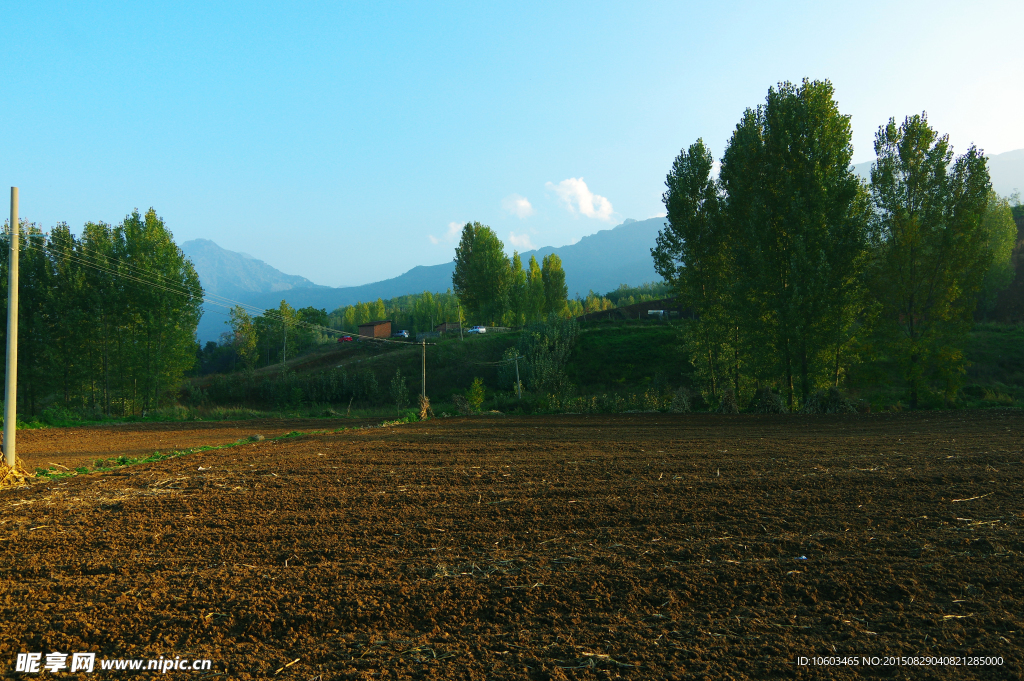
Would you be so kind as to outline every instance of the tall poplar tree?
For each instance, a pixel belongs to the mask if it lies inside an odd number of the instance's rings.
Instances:
[[[511,261],[511,278],[509,292],[509,308],[505,322],[508,326],[521,326],[526,324],[529,304],[528,274],[523,268],[521,258],[516,250]]]
[[[527,279],[527,285],[528,289],[527,298],[527,321],[532,322],[541,320],[544,316],[544,300],[545,302],[543,275],[541,268],[536,259],[532,254],[528,264]]]
[[[799,87],[787,82],[770,89],[765,104],[744,113],[722,160],[721,181],[726,193],[725,211],[735,247],[736,296],[743,326],[751,331],[746,338],[762,378],[781,377],[790,410],[796,407],[796,389],[804,402],[814,386],[833,381],[842,370],[842,349],[851,341],[851,329],[859,304],[859,272],[863,262],[867,213],[864,189],[850,168],[852,149],[849,117],[838,112],[830,82],[804,80]]]
[[[564,271],[559,256],[553,253],[543,257],[541,274],[544,288],[544,313],[563,316],[567,306],[568,294]]]
[[[488,323],[501,322],[509,305],[509,291],[512,279],[512,270],[510,262],[504,251],[504,245],[490,227],[474,222],[465,224],[455,256],[455,270],[453,274],[453,288],[469,316]]]
[[[696,312],[696,321],[686,326],[685,341],[686,349],[707,392],[717,399],[732,366],[734,390],[739,393],[739,359],[735,339],[737,328],[730,316],[732,271],[732,255],[718,186],[712,175],[713,157],[701,138],[676,158],[666,180],[667,191],[663,194],[667,222],[664,230],[659,231],[655,248],[651,250],[657,272],[670,283],[680,302]]]
[[[231,309],[229,323],[232,329],[234,348],[246,369],[252,371],[256,366],[258,360],[257,339],[256,328],[251,317],[242,306],[237,305]]]
[[[875,143],[876,159],[871,172],[871,189],[875,210],[871,233],[872,254],[871,289],[881,308],[883,337],[897,358],[906,381],[911,408],[917,407],[930,378],[940,382],[949,401],[959,387],[964,368],[963,346],[980,289],[994,256],[984,219],[989,203],[991,184],[984,154],[973,146],[954,161],[947,135],[940,135],[929,126],[926,114],[909,116],[898,126],[893,118],[878,130]]]

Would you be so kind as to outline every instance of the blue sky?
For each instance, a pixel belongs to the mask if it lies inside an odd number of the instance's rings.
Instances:
[[[85,221],[118,222],[134,208],[155,207],[180,242],[203,237],[324,285],[351,285],[389,278],[413,267],[452,259],[457,226],[474,219],[492,226],[509,247],[560,246],[620,222],[660,215],[664,176],[681,148],[702,137],[718,157],[743,110],[763,101],[769,87],[782,80],[831,79],[841,111],[852,116],[856,162],[871,160],[874,131],[888,119],[927,110],[930,121],[961,153],[972,141],[991,155],[1024,147],[1024,59],[1019,42],[1024,2],[886,2],[406,3],[348,2],[324,3],[21,3],[6,7],[0,28],[3,98],[0,187],[20,186],[22,216],[47,227],[64,220],[77,231]]]

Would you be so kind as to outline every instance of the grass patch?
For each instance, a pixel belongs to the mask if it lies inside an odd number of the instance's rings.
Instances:
[[[140,464],[159,462],[196,453],[233,448],[262,441],[276,441],[292,439],[304,436],[335,433],[351,430],[386,427],[409,423],[418,420],[414,415],[407,415],[401,419],[390,421],[384,421],[375,426],[363,426],[341,427],[331,430],[294,431],[274,437],[258,439],[254,436],[240,439],[234,442],[220,445],[207,445],[164,453],[156,452],[148,456],[136,457],[121,456],[96,460],[92,467],[81,466],[71,471],[65,467],[55,468],[36,468],[35,475],[38,482],[49,482],[85,474],[108,472]]]

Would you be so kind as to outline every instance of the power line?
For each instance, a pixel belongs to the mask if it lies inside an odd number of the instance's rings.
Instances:
[[[117,277],[130,280],[150,287],[192,299],[197,298],[203,302],[231,309],[233,306],[204,295],[200,295],[184,286],[167,286],[101,265],[72,253],[60,253],[67,260],[92,269]],[[345,334],[345,332],[300,320],[287,318],[271,309],[263,309],[263,316],[272,321],[280,322],[293,327],[301,327],[336,334]],[[46,253],[47,247],[26,244],[26,247]],[[262,309],[257,306],[243,303],[236,304],[254,309]],[[230,316],[225,313],[213,310],[218,313]],[[377,339],[395,342],[389,339]]]
[[[48,239],[48,233],[36,233],[25,239],[25,247],[60,258],[109,275],[129,280],[157,289],[192,299],[196,298],[209,305],[231,309],[238,306],[253,314],[257,314],[270,321],[281,323],[294,328],[304,328],[334,335],[350,335],[350,332],[283,316],[272,308],[266,308],[256,305],[205,292],[201,295],[171,278],[155,272],[148,271],[121,258],[85,247],[81,242],[63,243]],[[411,341],[404,341],[360,335],[356,337],[402,345],[416,345]],[[205,311],[230,317],[229,313],[209,309]],[[121,268],[129,270],[125,273]]]

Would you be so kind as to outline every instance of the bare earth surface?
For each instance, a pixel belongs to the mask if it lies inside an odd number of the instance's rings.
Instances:
[[[384,679],[769,679],[776,678],[1021,679],[1024,675],[1024,460],[1020,411],[986,411],[831,417],[775,417],[656,414],[458,419],[268,441],[0,492],[0,673],[13,678],[18,652],[95,652],[98,658],[210,658],[210,672],[101,671],[53,675],[64,678]],[[185,447],[219,431],[169,423],[164,431],[146,426],[64,431],[70,439],[22,438],[29,461],[54,460],[66,449],[108,456],[155,449],[154,436]],[[901,657],[958,659],[960,666],[913,666]],[[858,666],[815,667],[814,657],[856,659]],[[222,436],[229,442],[268,428],[250,423]]]
[[[295,431],[334,430],[339,428],[372,424],[380,421],[361,419],[261,419],[263,420],[172,423],[133,423],[75,428],[57,428],[19,431],[17,435],[17,453],[29,470],[52,467],[53,463],[72,469],[82,466],[92,467],[97,459],[121,456],[144,457],[159,451],[164,453],[207,445],[219,445],[232,443],[255,434],[260,434],[268,438]]]

